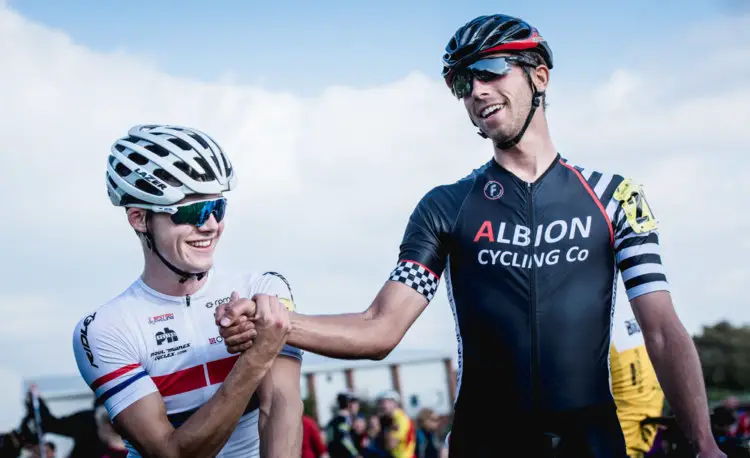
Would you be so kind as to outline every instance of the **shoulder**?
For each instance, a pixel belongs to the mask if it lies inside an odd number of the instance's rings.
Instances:
[[[468,174],[454,182],[439,184],[429,189],[420,199],[412,215],[412,218],[426,218],[431,216],[443,220],[449,221],[453,219],[458,215],[474,189],[478,186],[483,186],[488,180],[483,176],[489,166],[488,162],[482,166],[473,170]]]
[[[488,162],[475,169],[466,175],[451,183],[444,183],[433,187],[424,195],[423,200],[427,200],[441,202],[459,202],[464,200],[477,185],[484,184],[487,180],[485,177],[485,173],[489,167],[490,162]]]
[[[585,182],[588,187],[595,192],[598,198],[605,202],[611,199],[614,193],[626,178],[622,175],[606,169],[579,164],[568,160],[565,158],[560,158],[563,165]]]
[[[132,293],[131,288],[128,289],[88,312],[80,318],[75,327],[74,334],[77,335],[80,333],[91,334],[112,334],[128,326],[129,321],[128,317],[133,305],[137,305],[138,302]]]
[[[290,310],[295,311],[296,307],[294,301],[294,297],[291,284],[288,278],[283,274],[275,270],[257,270],[245,274],[249,285],[249,296],[256,294],[265,294],[278,296]]]

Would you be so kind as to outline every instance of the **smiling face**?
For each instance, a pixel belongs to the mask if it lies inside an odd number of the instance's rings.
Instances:
[[[497,144],[503,143],[515,137],[522,129],[531,108],[532,100],[532,89],[529,83],[529,73],[538,91],[544,91],[546,87],[547,68],[541,65],[535,69],[529,67],[525,68],[516,63],[511,63],[509,73],[484,82],[477,78],[473,78],[471,92],[463,98],[464,105],[471,120],[483,132]]]
[[[170,214],[153,212],[146,225],[146,211],[142,209],[130,208],[127,213],[132,226],[139,232],[144,232],[147,227],[159,252],[167,261],[183,271],[194,273],[208,271],[213,265],[213,257],[215,249],[224,229],[225,221],[217,222],[216,217],[212,214],[205,223],[200,227],[190,224],[175,224]],[[219,195],[201,195],[197,196],[191,196],[178,203],[177,205],[219,197]]]

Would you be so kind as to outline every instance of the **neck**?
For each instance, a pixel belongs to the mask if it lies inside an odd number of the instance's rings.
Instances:
[[[168,268],[155,254],[149,250],[144,253],[145,257],[145,265],[141,278],[145,284],[154,290],[160,293],[172,296],[185,296],[194,294],[204,285],[207,280],[207,276],[205,276],[199,281],[194,278],[191,278],[180,284],[181,277]]]
[[[494,155],[496,162],[509,171],[523,180],[529,182],[533,182],[540,177],[555,159],[557,155],[557,151],[552,142],[542,110],[537,110],[529,127],[520,141],[512,147],[506,150],[502,150],[495,147]]]

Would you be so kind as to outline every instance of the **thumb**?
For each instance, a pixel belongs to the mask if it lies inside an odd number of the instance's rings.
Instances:
[[[236,291],[232,291],[229,302],[221,305],[217,307],[215,315],[215,324],[217,325],[226,326],[230,325],[239,314],[234,311],[234,306],[240,298],[238,293]]]

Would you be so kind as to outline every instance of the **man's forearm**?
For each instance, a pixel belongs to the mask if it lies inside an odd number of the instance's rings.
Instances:
[[[171,439],[177,447],[179,457],[206,456],[215,456],[225,444],[234,430],[251,397],[258,387],[271,365],[270,362],[265,364],[256,364],[246,355],[242,355],[237,360],[234,367],[215,394],[181,426],[173,431]]]
[[[272,396],[271,410],[261,430],[260,442],[261,446],[261,458],[277,458],[296,457],[301,453],[302,435],[302,424],[303,406],[300,398],[294,399],[287,396],[282,392],[275,390]]]
[[[675,415],[676,419],[689,441],[699,448],[714,441],[710,425],[707,399],[701,366],[697,351],[691,338],[682,325],[668,326],[656,335],[646,335],[646,345],[649,356],[655,369],[666,398]]]
[[[339,359],[383,359],[395,345],[389,341],[389,331],[383,329],[380,323],[366,312],[335,315],[303,315],[295,313],[291,314],[292,331],[287,340],[289,345],[318,354]]]

